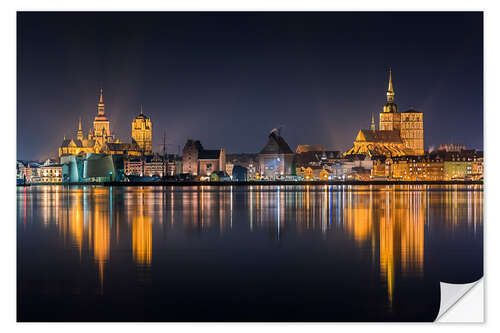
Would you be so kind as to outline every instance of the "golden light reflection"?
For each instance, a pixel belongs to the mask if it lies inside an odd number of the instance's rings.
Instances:
[[[357,243],[364,242],[370,239],[373,235],[372,203],[369,199],[369,193],[362,193],[353,198],[350,196],[344,212],[344,222],[346,230],[351,234]]]
[[[108,220],[108,215],[104,211],[99,209],[101,207],[97,204],[98,200],[95,205],[93,216],[93,227],[92,233],[94,256],[94,261],[98,264],[99,272],[99,279],[102,287],[104,280],[104,269],[105,265],[108,261],[109,257],[110,245],[110,226]]]
[[[248,230],[254,232],[268,232],[274,241],[286,242],[288,234],[318,231],[326,242],[333,242],[336,236],[346,234],[350,244],[377,266],[380,280],[386,287],[389,306],[393,301],[398,275],[423,276],[424,269],[425,237],[436,228],[441,228],[451,236],[461,228],[465,228],[479,238],[483,219],[483,192],[481,186],[473,185],[468,187],[444,186],[439,188],[413,185],[389,186],[307,186],[296,187],[253,186],[246,191],[239,188],[205,186],[181,189],[172,187],[154,190],[142,187],[118,189],[87,187],[68,188],[47,186],[30,189],[23,188],[18,205],[19,218],[26,228],[30,227],[30,216],[27,212],[27,206],[37,209],[44,228],[54,228],[62,237],[64,244],[78,250],[81,259],[84,250],[91,254],[98,267],[98,280],[103,287],[105,268],[109,264],[111,247],[117,246],[119,238],[126,242],[131,241],[132,259],[137,266],[151,266],[153,253],[152,244],[154,225],[171,229],[180,227],[187,234],[198,234],[202,232],[216,232],[221,235],[234,230]],[[164,224],[163,218],[170,222]]]
[[[384,213],[380,218],[380,234],[379,238],[380,246],[379,252],[380,266],[380,270],[382,278],[387,284],[389,304],[392,306],[394,281],[394,263],[395,259],[394,244],[394,222],[391,216],[391,207],[390,194],[388,191],[385,195],[385,205],[383,213]]]
[[[139,265],[150,266],[152,257],[152,222],[150,217],[147,217],[142,214],[137,214],[139,215],[134,216],[132,224],[132,243],[133,257],[135,262]]]
[[[72,240],[73,246],[77,247],[81,256],[82,252],[84,236],[84,223],[82,203],[82,193],[75,193],[74,198],[70,211],[70,216],[68,222],[70,235]]]

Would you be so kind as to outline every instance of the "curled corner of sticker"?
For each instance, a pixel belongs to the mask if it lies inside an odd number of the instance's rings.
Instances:
[[[480,323],[484,321],[483,310],[483,280],[482,278],[474,282],[466,284],[453,284],[440,282],[440,309],[435,321],[443,323],[444,322],[473,322]]]

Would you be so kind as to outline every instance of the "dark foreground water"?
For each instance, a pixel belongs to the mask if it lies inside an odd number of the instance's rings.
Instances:
[[[439,282],[469,283],[483,276],[483,186],[403,186],[396,186],[143,187],[74,187],[54,186],[17,188],[17,312],[19,321],[431,321],[437,316],[440,301]]]

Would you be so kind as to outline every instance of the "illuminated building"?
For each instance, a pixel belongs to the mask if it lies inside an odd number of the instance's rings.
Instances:
[[[139,147],[140,151],[145,155],[152,155],[152,123],[149,117],[143,114],[143,110],[141,105],[140,113],[132,122],[132,140],[136,142]]]
[[[445,180],[479,180],[483,178],[483,156],[482,152],[473,150],[462,150],[459,152],[447,152],[442,149],[436,152],[422,156],[381,157],[374,160],[374,164],[372,172],[372,179],[416,181],[432,180],[430,181]]]
[[[145,176],[150,177],[155,176],[164,177],[166,174],[167,166],[166,162],[160,155],[156,154],[154,155],[141,158],[127,159],[124,160],[124,174],[126,175]]]
[[[424,154],[424,148],[423,125],[423,113],[418,111],[411,109],[402,113],[401,120],[401,127],[400,131],[401,137],[404,143],[406,148],[410,153],[410,155],[415,155],[419,156]]]
[[[210,176],[215,171],[226,171],[226,155],[224,149],[208,150],[204,149],[200,142],[201,141],[189,139],[184,146],[182,160],[182,167],[183,173],[185,173],[197,176]]]
[[[483,156],[482,152],[471,150],[461,150],[459,153],[453,152],[446,153],[444,164],[444,180],[479,180],[483,178]]]
[[[19,181],[26,181],[26,171],[27,167],[23,161],[17,160],[16,163],[16,180]]]
[[[59,149],[59,157],[67,155],[79,155],[83,156],[86,154],[99,154],[103,153],[112,155],[117,154],[139,156],[143,154],[140,146],[133,139],[131,143],[124,143],[114,137],[111,132],[109,119],[105,113],[105,105],[103,101],[103,91],[101,87],[97,109],[97,115],[94,117],[93,126],[90,130],[87,138],[84,138],[82,127],[81,119],[79,120],[76,138],[67,138],[65,135],[63,141]]]
[[[323,169],[322,169],[319,174],[319,179],[322,180],[328,180],[330,176],[330,174],[327,170]]]
[[[111,134],[110,126],[110,122],[105,113],[105,106],[103,100],[103,91],[101,87],[100,92],[99,102],[97,108],[98,114],[94,117],[93,128],[89,134],[88,139],[95,141],[98,147],[103,147],[105,143],[113,142],[113,137]],[[81,130],[81,128],[78,129]]]
[[[255,179],[256,174],[257,160],[257,154],[251,153],[242,153],[240,154],[227,154],[226,157],[227,162],[226,163],[226,172],[231,175],[234,171],[234,168],[239,167],[245,168],[246,172],[245,179],[251,180]],[[228,164],[233,166],[229,166],[230,169],[228,171]]]
[[[297,169],[297,176],[302,179],[307,181],[315,179],[314,174],[312,167],[301,167]]]
[[[39,176],[39,172],[41,165],[37,163],[33,162],[28,162],[25,171],[25,181],[29,183],[32,182],[36,181],[36,180]]]
[[[369,180],[374,165],[372,159],[365,155],[349,155],[344,158],[337,159],[332,163],[327,166],[331,171],[332,179],[337,180],[350,180],[354,179],[361,180]]]
[[[395,94],[392,83],[392,72],[390,71],[388,88],[387,93],[387,102],[380,114],[379,130],[376,129],[375,122],[372,115],[372,120],[370,129],[361,129],[357,135],[352,148],[345,153],[346,155],[361,154],[372,156],[385,156],[424,155],[423,126],[423,113],[412,109],[402,113],[399,112],[397,106],[394,101]]]
[[[113,142],[111,143],[106,143],[101,151],[101,153],[111,155],[120,155],[137,156],[141,156],[142,154],[138,146],[135,142],[129,143],[117,142]]]
[[[296,172],[299,179],[308,181],[313,180],[329,180],[330,178],[331,171],[324,168],[320,166],[313,166],[305,167],[301,167],[296,169]]]
[[[150,177],[154,176],[155,175],[161,177],[165,176],[166,167],[164,159],[159,155],[157,154],[153,156],[148,158],[144,158],[144,175]]]
[[[124,161],[124,174],[126,175],[143,176],[144,174],[144,162],[142,159],[138,158],[133,158],[135,159],[128,159]]]
[[[48,158],[42,165],[32,162],[28,162],[24,170],[24,175],[26,183],[61,183],[63,179],[63,165],[56,163]]]
[[[215,171],[211,173],[210,178],[211,181],[230,181],[231,179],[229,175],[228,175],[226,171]]]
[[[295,156],[296,166],[297,168],[303,166],[321,166],[330,164],[335,162],[339,160],[342,156],[339,151],[314,150],[309,150],[303,146],[311,147],[316,149],[321,148],[317,146],[299,145],[297,148]]]
[[[267,143],[259,153],[257,159],[258,171],[261,177],[268,179],[274,179],[289,175],[295,174],[294,159],[294,154],[284,139],[279,134],[277,130],[272,130],[269,136]]]
[[[443,180],[443,175],[444,165],[443,160],[438,156],[407,156],[375,159],[371,177],[374,179],[399,180],[408,181],[419,181],[430,180],[432,181]]]
[[[167,155],[165,156],[166,160],[166,175],[169,176],[179,175],[182,171],[182,158],[176,155]]]
[[[43,183],[58,183],[62,182],[62,164],[50,164],[48,165],[44,165],[40,167],[39,174],[38,182]]]
[[[371,130],[361,129],[358,133],[355,139],[353,148],[346,152],[346,156],[351,155],[387,156],[401,156],[406,155],[410,152],[406,150],[398,130]]]
[[[231,177],[232,177],[233,170],[234,168],[234,164],[230,162],[226,162],[225,172]]]

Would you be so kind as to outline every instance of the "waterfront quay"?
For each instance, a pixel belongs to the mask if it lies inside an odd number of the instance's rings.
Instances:
[[[330,185],[340,186],[345,185],[353,186],[376,185],[483,185],[483,180],[469,180],[465,181],[461,180],[439,181],[383,181],[379,180],[367,181],[360,181],[356,180],[348,181],[323,181],[319,180],[311,181],[296,181],[275,180],[271,181],[185,181],[162,181],[140,182],[101,182],[55,183],[44,183],[20,184],[17,186],[59,185],[68,186],[144,186],[277,186],[275,185],[283,186]]]

